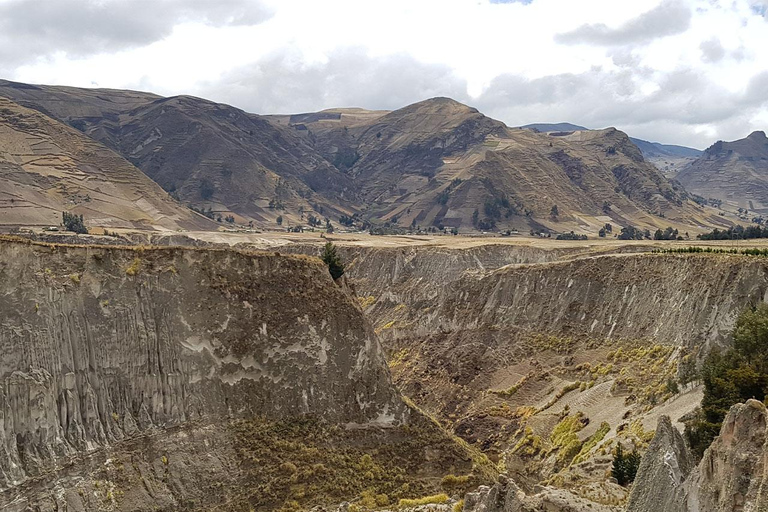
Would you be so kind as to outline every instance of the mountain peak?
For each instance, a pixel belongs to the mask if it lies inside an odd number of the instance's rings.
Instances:
[[[766,135],[765,131],[753,131],[748,137],[748,139],[756,140],[757,139],[759,140],[768,138]]]
[[[447,97],[435,97],[412,104],[404,109],[425,110],[449,110],[455,112],[478,113],[480,112],[476,109],[451,98]]]

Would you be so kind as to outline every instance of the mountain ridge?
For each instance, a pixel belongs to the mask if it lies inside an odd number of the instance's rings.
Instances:
[[[652,229],[669,225],[721,225],[721,220],[689,203],[684,189],[660,175],[627,137],[617,130],[550,134],[512,128],[448,97],[431,98],[388,112],[359,109],[330,109],[322,112],[280,116],[262,116],[192,96],[160,98],[153,95],[120,91],[98,92],[48,86],[24,86],[3,81],[0,93],[50,112],[123,155],[174,196],[194,208],[241,223],[254,222],[266,227],[306,225],[313,217],[358,227],[383,226],[387,229],[451,229],[465,231],[511,229],[597,233],[606,221]]]

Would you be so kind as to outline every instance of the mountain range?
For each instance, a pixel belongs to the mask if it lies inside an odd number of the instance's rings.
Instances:
[[[615,129],[587,130],[575,125],[563,124],[512,128],[450,98],[433,98],[393,111],[372,111],[358,108],[279,116],[257,115],[223,104],[189,96],[163,97],[143,92],[30,85],[0,80],[0,95],[21,107],[37,110],[51,123],[65,123],[122,157],[167,191],[168,208],[186,205],[215,219],[274,228],[331,222],[357,228],[373,226],[391,230],[418,229],[452,229],[463,232],[502,229],[595,233],[606,223],[652,229],[670,225],[700,227],[720,226],[729,223],[713,210],[696,204],[680,184],[662,174],[627,135]],[[695,150],[649,143],[660,153],[665,152],[679,156]],[[101,224],[102,212],[84,216],[93,225]]]
[[[657,142],[651,142],[633,137],[629,139],[642,151],[644,158],[665,157],[698,157],[703,153],[700,150],[683,146],[664,144]],[[585,127],[565,122],[560,123],[535,123],[522,126],[522,128],[543,132],[585,131],[590,129]]]

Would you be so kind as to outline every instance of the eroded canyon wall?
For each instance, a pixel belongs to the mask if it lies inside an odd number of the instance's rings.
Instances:
[[[393,387],[377,339],[354,300],[333,282],[321,262],[305,257],[218,250],[57,246],[2,240],[0,250],[0,488],[11,487],[51,470],[77,453],[87,452],[157,428],[167,429],[187,423],[224,421],[235,418],[261,417],[271,419],[316,415],[331,423],[392,425],[407,422],[408,410]]]

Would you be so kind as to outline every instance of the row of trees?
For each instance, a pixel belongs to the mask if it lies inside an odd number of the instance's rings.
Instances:
[[[715,229],[709,233],[698,235],[698,238],[702,240],[740,240],[751,239],[768,238],[768,226],[762,227],[759,225],[755,225],[746,227],[740,225],[723,230]]]
[[[653,238],[655,240],[683,240],[683,237],[679,235],[678,230],[668,226],[665,230],[658,229],[652,236],[650,231],[648,229],[642,230],[631,225],[622,228],[620,233],[617,238],[621,240],[641,240]],[[606,224],[606,227],[601,230],[601,234],[606,228],[610,228],[610,224]],[[610,233],[610,229],[606,231]],[[604,236],[602,233],[600,236]]]

